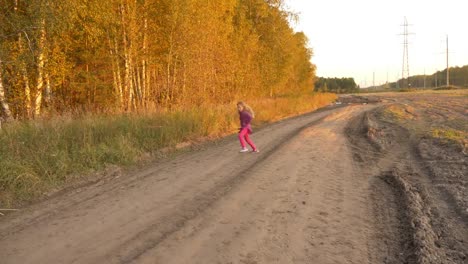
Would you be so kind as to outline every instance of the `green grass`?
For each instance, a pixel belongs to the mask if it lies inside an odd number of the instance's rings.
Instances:
[[[458,130],[451,128],[433,128],[431,132],[432,137],[442,139],[447,141],[451,141],[455,143],[461,143],[465,141],[468,141],[468,135],[466,132]]]
[[[172,148],[180,143],[205,138],[217,138],[235,132],[238,126],[238,118],[235,103],[228,105],[150,113],[107,116],[88,116],[75,119],[60,117],[50,120],[10,123],[0,131],[0,208],[9,208],[32,200],[53,189],[58,190],[67,183],[91,173],[100,171],[109,165],[127,166],[137,164],[143,156],[156,153],[164,148]],[[300,97],[289,97],[252,101],[251,105],[256,111],[255,125],[271,122],[290,116],[314,110],[330,103],[337,98],[334,94],[316,94]]]

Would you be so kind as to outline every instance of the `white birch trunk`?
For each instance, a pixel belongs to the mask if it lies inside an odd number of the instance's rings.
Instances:
[[[148,88],[147,77],[147,64],[146,60],[148,55],[147,52],[147,36],[148,24],[148,20],[145,16],[144,20],[143,39],[143,57],[141,64],[142,62],[141,80],[142,78],[141,89],[142,91],[141,98],[143,106],[146,106],[146,92]],[[144,6],[146,11],[146,1]]]
[[[126,43],[124,44],[125,72],[124,80],[125,86],[125,91],[126,89],[128,95],[127,102],[127,107],[131,110],[132,106],[134,99],[134,91],[132,79],[132,71],[131,67],[132,63],[128,48],[126,46],[125,48],[126,44],[127,41],[123,41]]]
[[[7,121],[12,119],[12,115],[7,101],[6,99],[5,92],[3,84],[2,67],[2,62],[0,58],[0,99],[1,115],[3,112],[4,119],[7,120]]]
[[[38,61],[37,68],[37,77],[36,92],[34,112],[34,116],[37,117],[40,115],[41,109],[43,92],[44,82],[44,72],[45,50],[45,40],[46,36],[45,31],[45,20],[43,19],[42,18],[40,31],[39,50],[39,55],[37,61]]]
[[[174,100],[174,96],[175,90],[177,86],[176,87],[177,75],[177,63],[178,57],[176,54],[175,59],[173,65],[173,73],[172,77],[171,92],[171,100]]]
[[[123,109],[124,107],[124,93],[122,80],[121,73],[121,67],[119,62],[117,61],[116,67],[117,80],[118,92],[120,108]]]
[[[124,89],[127,96],[126,101],[126,109],[129,110],[132,108],[134,94],[132,82],[132,64],[128,39],[129,37],[126,24],[127,22],[125,18],[128,12],[125,11],[125,6],[123,2],[121,2],[121,16],[123,37],[124,67]]]

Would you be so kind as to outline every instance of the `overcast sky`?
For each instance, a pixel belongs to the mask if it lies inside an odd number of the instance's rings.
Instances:
[[[285,0],[289,10],[299,13],[299,24],[293,25],[296,31],[302,31],[309,37],[309,45],[313,50],[314,54],[312,61],[317,67],[317,75],[325,77],[354,77],[356,82],[363,87],[372,85],[374,72],[376,85],[385,83],[387,78],[390,83],[401,77],[403,60],[403,36],[402,38],[404,17],[406,17],[409,25],[408,31],[413,34],[409,36],[409,67],[410,75],[423,74],[431,74],[446,67],[446,38],[448,34],[449,48],[449,66],[462,66],[468,64],[468,0],[424,0]]]

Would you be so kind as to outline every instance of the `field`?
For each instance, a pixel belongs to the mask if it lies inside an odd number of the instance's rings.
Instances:
[[[402,241],[395,250],[404,254],[395,254],[393,259],[398,263],[408,261],[412,263],[466,263],[468,251],[467,231],[468,215],[468,90],[455,91],[373,94],[363,95],[369,98],[381,101],[383,105],[374,111],[365,114],[349,127],[348,132],[351,141],[356,149],[355,157],[371,175],[377,176],[373,183],[373,189],[377,215],[381,217],[383,236]],[[387,215],[378,207],[386,207],[393,210],[393,215]],[[394,228],[388,232],[383,226]]]
[[[340,96],[339,101],[317,111],[282,120],[256,129],[252,137],[261,153],[240,153],[236,135],[227,136],[129,170],[118,170],[88,184],[66,190],[46,199],[0,218],[0,258],[3,263],[294,263],[440,263],[445,264],[466,263],[468,256],[468,160],[467,156],[468,110],[468,90],[452,91],[365,94]]]

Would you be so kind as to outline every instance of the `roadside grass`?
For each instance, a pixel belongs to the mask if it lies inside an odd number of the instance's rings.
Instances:
[[[227,105],[210,106],[140,114],[102,115],[89,115],[74,119],[66,116],[58,117],[52,119],[10,123],[0,130],[0,208],[11,208],[33,200],[53,190],[58,190],[68,183],[96,172],[103,171],[107,166],[114,165],[125,167],[136,164],[149,155],[155,158],[162,149],[174,150],[185,142],[215,139],[235,132],[239,126],[235,103]],[[273,99],[254,100],[248,103],[257,111],[253,125],[257,126],[279,120],[286,117],[309,112],[329,104],[336,99],[336,94],[320,94],[316,93],[299,97],[284,97]]]
[[[442,142],[454,145],[460,146],[463,152],[466,152],[466,150],[468,146],[468,133],[465,131],[463,131],[451,128],[445,127],[440,127],[438,128],[433,128],[430,133],[431,137],[441,140]]]

